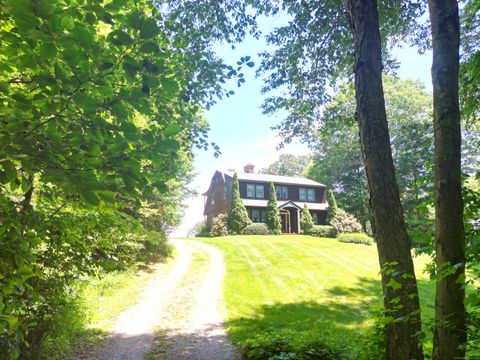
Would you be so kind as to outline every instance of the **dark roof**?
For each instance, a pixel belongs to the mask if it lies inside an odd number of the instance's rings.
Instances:
[[[302,177],[295,177],[274,175],[253,173],[237,173],[238,179],[241,180],[262,182],[269,183],[287,184],[298,185],[313,186],[326,187],[325,185],[309,179]],[[227,171],[223,173],[233,178],[234,172]]]

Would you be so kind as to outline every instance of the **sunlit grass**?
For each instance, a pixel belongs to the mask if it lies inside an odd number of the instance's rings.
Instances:
[[[82,290],[81,295],[88,318],[88,327],[106,331],[111,330],[114,323],[115,317],[137,303],[141,298],[142,293],[146,285],[156,277],[166,276],[175,263],[172,257],[163,262],[151,265],[140,270],[130,270],[110,273],[106,274],[99,278],[90,278],[88,282]]]
[[[271,330],[287,329],[296,331],[302,334],[302,338],[322,338],[324,342],[339,350],[347,357],[356,357],[362,346],[362,341],[368,342],[368,335],[372,322],[372,311],[381,304],[381,290],[377,252],[375,246],[341,243],[335,240],[305,236],[228,236],[230,237],[201,239],[221,249],[225,257],[226,269],[225,287],[226,315],[228,330],[233,342],[238,344],[248,339]],[[434,284],[428,281],[422,270],[428,259],[424,257],[415,258],[416,269],[422,303],[422,315],[427,322],[433,317],[433,310],[429,306],[433,305]]]

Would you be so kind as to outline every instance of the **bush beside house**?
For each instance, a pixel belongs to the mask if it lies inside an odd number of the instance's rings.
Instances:
[[[232,234],[242,234],[244,230],[247,226],[251,224],[247,211],[240,197],[239,184],[237,173],[235,173],[233,177],[232,184],[232,195],[230,205],[230,209],[228,213],[228,228]]]
[[[308,234],[309,232],[313,227],[314,226],[313,219],[308,208],[306,204],[304,204],[303,213],[302,211],[300,222],[300,226],[302,230],[305,234]]]
[[[269,199],[267,204],[266,215],[266,225],[269,231],[273,234],[277,235],[281,234],[281,227],[280,216],[278,208],[276,194],[276,190],[274,184],[270,182],[269,193]]]
[[[211,228],[210,235],[216,237],[222,236],[226,236],[229,234],[228,219],[228,215],[226,214],[219,214],[213,219]]]
[[[333,226],[337,234],[362,232],[362,227],[359,221],[352,215],[348,213],[342,209],[337,209],[335,216],[331,221],[329,225]]]
[[[306,234],[313,236],[320,237],[331,238],[335,238],[336,236],[336,232],[334,227],[329,225],[314,225]]]
[[[335,217],[338,209],[334,194],[332,189],[329,187],[327,190],[327,201],[329,208],[327,216],[327,224],[331,224],[331,222]]]
[[[272,233],[265,223],[254,223],[247,226],[244,231],[244,234],[249,235],[271,235]]]

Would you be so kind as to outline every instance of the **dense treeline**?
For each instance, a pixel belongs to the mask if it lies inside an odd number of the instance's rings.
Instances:
[[[99,1],[87,0],[55,1],[8,0],[0,3],[0,105],[0,278],[0,352],[3,358],[34,357],[37,346],[53,328],[61,313],[75,298],[74,288],[77,281],[91,274],[133,266],[137,262],[167,255],[166,235],[180,220],[180,202],[189,192],[184,188],[191,176],[193,149],[213,147],[216,155],[219,148],[206,140],[208,128],[200,109],[212,105],[215,99],[233,93],[224,88],[225,79],[237,79],[239,86],[244,80],[239,72],[243,64],[254,66],[247,58],[242,58],[236,70],[223,64],[208,48],[215,35],[207,32],[195,37],[180,22],[176,2],[158,4],[148,0]]]

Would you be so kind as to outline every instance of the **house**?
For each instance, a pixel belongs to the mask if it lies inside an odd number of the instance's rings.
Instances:
[[[265,222],[270,183],[274,184],[276,191],[278,207],[281,219],[282,233],[301,233],[300,216],[306,203],[315,224],[325,224],[328,207],[326,200],[326,186],[312,180],[300,177],[294,177],[260,174],[254,173],[254,167],[251,163],[244,167],[244,173],[238,173],[240,196],[247,210],[252,222]],[[208,190],[204,194],[204,212],[208,226],[211,226],[213,218],[219,214],[228,212],[232,188],[233,172],[226,172],[216,171],[213,176]]]

